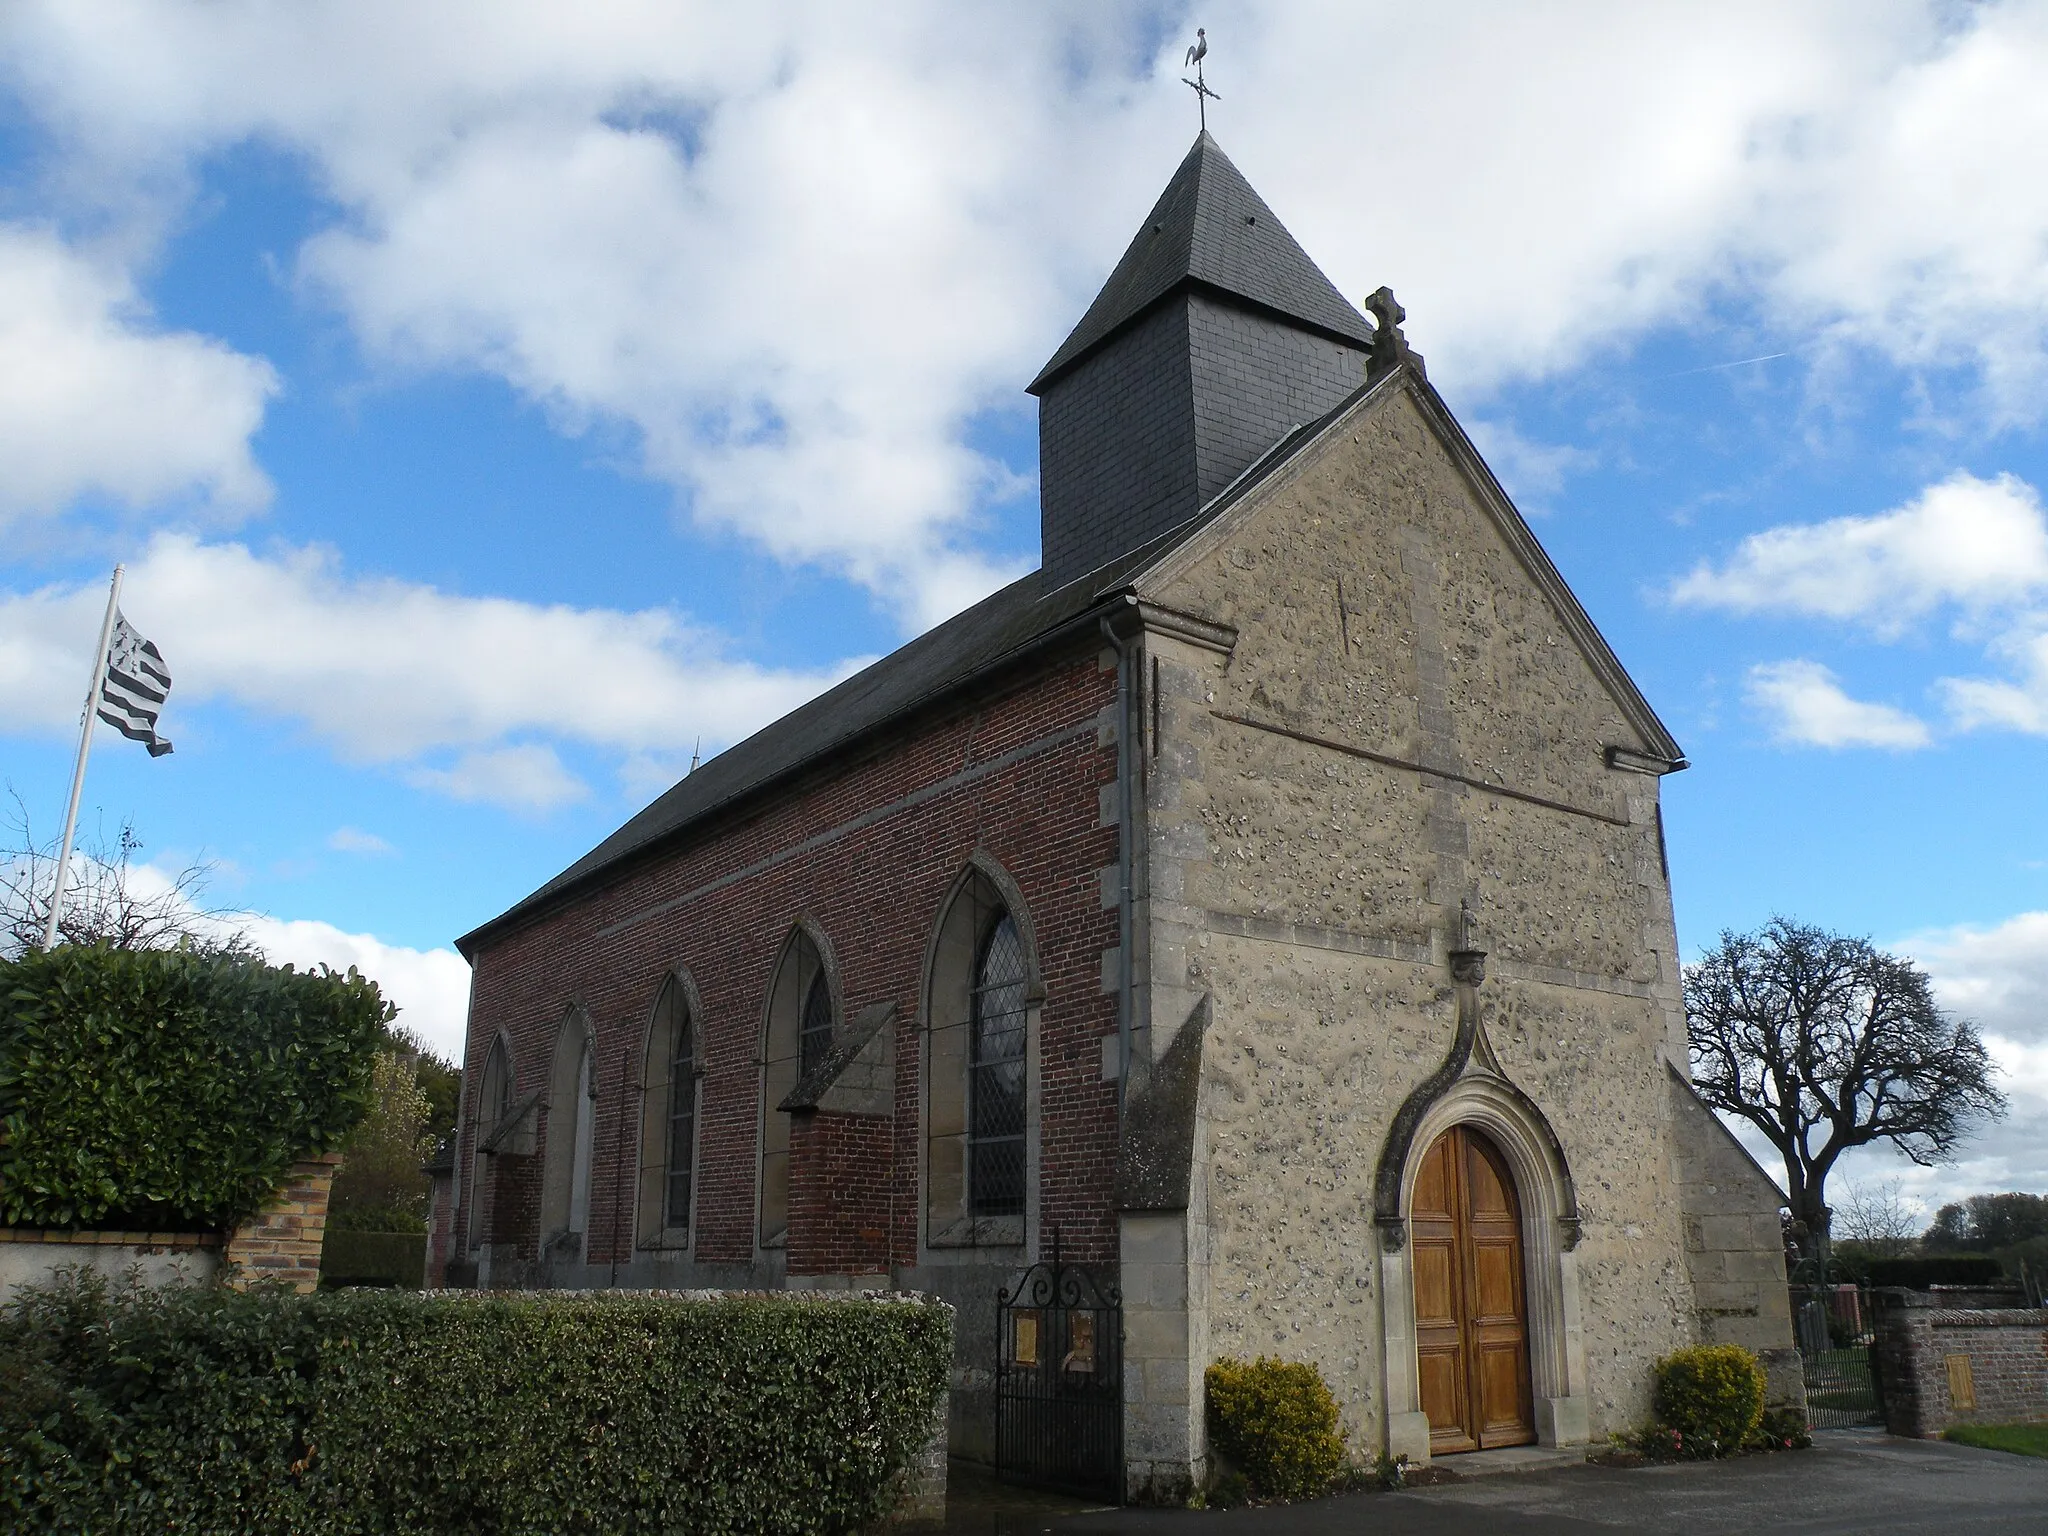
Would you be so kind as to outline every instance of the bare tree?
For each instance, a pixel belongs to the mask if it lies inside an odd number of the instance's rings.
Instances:
[[[1948,1160],[1976,1120],[2003,1115],[2007,1101],[1991,1080],[1995,1069],[1974,1026],[1947,1014],[1936,1004],[1928,977],[1909,959],[1881,952],[1867,941],[1776,918],[1758,934],[1723,933],[1718,947],[1684,973],[1684,994],[1696,1089],[1711,1106],[1754,1124],[1784,1158],[1793,1218],[1807,1229],[1824,1264],[1830,1223],[1825,1184],[1838,1159],[1851,1148],[1885,1140],[1922,1166]]]
[[[1849,1183],[1844,1200],[1833,1209],[1831,1231],[1836,1238],[1857,1243],[1872,1257],[1895,1258],[1907,1253],[1914,1245],[1922,1221],[1917,1211],[1905,1200],[1902,1180],[1894,1178],[1875,1184]]]
[[[124,821],[111,840],[102,835],[76,845],[58,932],[60,943],[101,943],[124,949],[170,948],[183,945],[214,953],[256,953],[241,925],[244,913],[208,905],[204,899],[212,865],[192,862],[163,881],[140,878],[132,859],[144,847],[132,824]],[[10,790],[14,810],[0,831],[0,958],[12,958],[43,946],[60,848],[56,840],[38,841],[20,793]]]

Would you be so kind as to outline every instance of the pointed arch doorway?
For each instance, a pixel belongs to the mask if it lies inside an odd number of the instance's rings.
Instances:
[[[1429,1417],[1431,1455],[1525,1444],[1536,1440],[1531,1391],[1528,1313],[1520,1203],[1510,1165],[1497,1147],[1477,1128],[1463,1124],[1451,1126],[1432,1143],[1417,1168],[1410,1209],[1418,1378],[1422,1410]]]

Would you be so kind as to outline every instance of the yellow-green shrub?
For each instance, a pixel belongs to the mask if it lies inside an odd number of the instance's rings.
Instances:
[[[1754,1353],[1737,1345],[1705,1345],[1682,1349],[1659,1360],[1655,1365],[1654,1410],[1661,1425],[1673,1433],[1672,1452],[1689,1457],[1714,1457],[1735,1454],[1756,1431],[1762,1417],[1766,1377]]]
[[[1209,1430],[1214,1445],[1241,1469],[1255,1496],[1287,1499],[1310,1498],[1327,1490],[1346,1464],[1346,1451],[1335,1399],[1315,1366],[1261,1357],[1251,1362],[1226,1358],[1210,1365],[1205,1374]]]

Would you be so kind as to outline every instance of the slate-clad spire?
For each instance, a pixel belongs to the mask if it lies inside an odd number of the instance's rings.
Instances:
[[[1196,141],[1091,307],[1029,388],[1041,401],[1042,534],[1047,575],[1060,582],[1085,573],[1191,517],[1289,428],[1323,413],[1362,383],[1374,329],[1304,252],[1206,131]]]
[[[1039,395],[1059,375],[1175,289],[1189,283],[1209,286],[1314,330],[1369,347],[1373,326],[1345,299],[1279,221],[1210,134],[1201,133],[1090,308],[1027,391]]]

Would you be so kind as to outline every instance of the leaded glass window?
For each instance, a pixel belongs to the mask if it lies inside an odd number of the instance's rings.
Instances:
[[[811,982],[806,995],[799,1037],[799,1077],[807,1076],[825,1059],[833,1039],[833,1022],[830,992],[824,972],[820,969]]]
[[[989,931],[977,959],[971,996],[971,1052],[969,1064],[969,1203],[972,1217],[1016,1215],[1023,1211],[1025,1174],[1026,969],[1021,941],[1014,921],[1005,912]]]
[[[697,1103],[697,1072],[691,1036],[691,1022],[687,1009],[677,1005],[670,1045],[670,1073],[668,1085],[664,1225],[671,1230],[687,1229],[690,1221],[694,1162],[694,1140]]]

